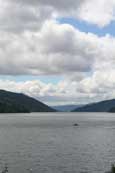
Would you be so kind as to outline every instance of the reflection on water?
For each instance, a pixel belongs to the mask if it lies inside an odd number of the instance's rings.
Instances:
[[[111,163],[114,163],[115,159],[115,114],[97,113],[89,113],[84,114],[80,113],[69,113],[65,114],[53,113],[44,114],[36,113],[31,114],[1,114],[0,117],[0,164],[1,166],[7,163],[9,168],[9,173],[29,173],[27,172],[40,173],[103,173],[110,169]],[[79,126],[74,126],[75,123],[79,124]]]

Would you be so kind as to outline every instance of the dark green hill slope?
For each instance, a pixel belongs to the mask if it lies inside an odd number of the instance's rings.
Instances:
[[[109,112],[111,108],[115,107],[115,99],[111,100],[108,100],[99,102],[86,105],[80,108],[78,108],[72,111],[73,112]]]
[[[115,106],[113,107],[108,111],[111,113],[115,113]]]
[[[51,108],[39,101],[31,97],[27,96],[23,94],[20,94],[7,91],[3,90],[0,90],[0,112],[9,112],[7,113],[12,112],[55,112],[55,110]]]
[[[29,113],[30,111],[23,106],[19,105],[21,106],[14,104],[10,103],[6,103],[0,102],[0,113]]]

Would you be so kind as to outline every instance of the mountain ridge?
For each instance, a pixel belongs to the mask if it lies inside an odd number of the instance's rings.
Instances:
[[[9,91],[4,90],[0,90],[0,112],[6,113],[9,112],[7,113],[14,112],[56,112],[56,110],[52,109],[54,108],[51,108],[45,104],[33,98],[22,93],[17,93]]]
[[[85,106],[78,108],[77,108],[71,111],[74,112],[109,112],[111,108],[115,107],[115,99],[110,99],[112,100],[106,100],[94,103],[88,104],[85,105]]]

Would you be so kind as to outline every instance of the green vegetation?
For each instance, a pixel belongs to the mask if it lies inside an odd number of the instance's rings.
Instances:
[[[112,164],[111,169],[109,172],[105,172],[108,173],[115,173],[115,168],[114,164]]]
[[[113,165],[112,164],[111,173],[115,173],[115,166]]]
[[[0,90],[0,113],[20,113],[24,112],[22,113],[35,112],[55,112],[55,110],[51,108],[39,101],[35,99],[30,97],[23,94],[20,94],[6,91],[2,90]]]

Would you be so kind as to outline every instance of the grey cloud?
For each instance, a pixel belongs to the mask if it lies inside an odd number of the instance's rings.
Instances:
[[[8,3],[4,3],[3,1],[3,7],[0,7],[4,9],[3,10],[1,13],[0,18],[0,30],[10,32],[15,32],[13,33],[19,32],[23,32],[27,30],[30,31],[34,31],[39,30],[42,26],[43,22],[48,19],[51,18],[52,12],[51,8],[45,7],[39,6],[41,7],[32,6],[28,6],[21,4],[17,2],[14,3],[9,1]]]
[[[107,69],[114,69],[114,60],[115,52],[114,50],[115,42],[114,38],[106,36],[101,38],[93,34],[89,34],[83,33],[72,27],[68,25],[61,25],[52,21],[47,21],[43,26],[39,32],[32,32],[16,33],[12,33],[0,32],[0,56],[1,60],[0,65],[0,74],[7,74],[18,75],[22,74],[39,75],[69,75],[72,73],[80,73],[84,72],[88,73],[92,72],[96,70],[101,70],[102,68]],[[112,47],[111,45],[112,42]]]
[[[64,26],[57,24],[54,22],[46,22],[46,23],[39,32],[35,33],[27,32],[28,33],[19,34],[15,34],[3,32],[1,32],[0,47],[0,55],[1,59],[0,66],[0,73],[3,74],[7,74],[18,75],[23,74],[42,75],[46,74],[47,75],[58,74],[56,75],[64,74],[68,74],[74,72],[86,72],[91,70],[94,61],[94,57],[91,55],[93,54],[88,51],[88,49],[92,48],[90,41],[90,36],[85,35],[74,29],[68,25],[64,25]],[[74,39],[68,39],[70,38],[69,34],[68,36],[69,30]],[[85,42],[84,40],[84,36],[88,38]]]
[[[25,5],[23,4],[27,5],[36,6],[36,5],[40,6],[38,5],[50,6],[60,10],[61,9],[66,9],[75,8],[79,8],[79,5],[85,1],[86,0],[75,0],[77,1],[73,0],[65,0],[67,1],[63,0],[64,1],[60,0],[56,1],[57,0],[31,0],[33,1],[29,0],[19,0],[21,1],[15,0],[10,0],[15,3],[19,3]]]
[[[114,20],[114,15],[113,11],[115,8],[115,4],[114,0],[108,1],[109,0],[104,0],[103,3],[100,3],[100,0],[94,1],[96,0],[57,0],[59,1],[53,0],[4,0],[6,1],[2,0],[0,2],[0,30],[10,32],[23,32],[28,30],[29,31],[37,31],[41,28],[45,21],[52,19],[56,17],[74,17],[74,18],[87,21],[89,23],[93,23],[103,27],[104,26],[108,24],[113,20]]]

